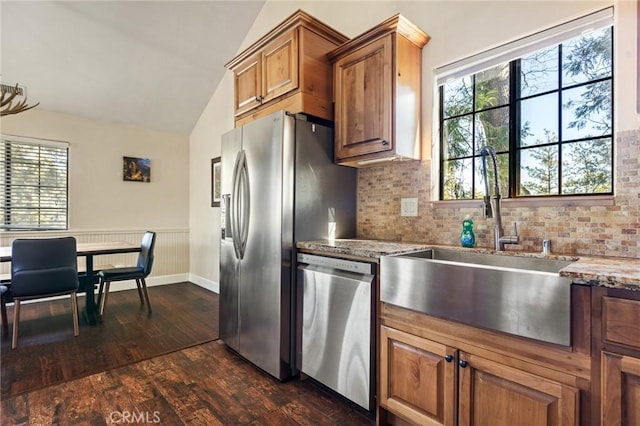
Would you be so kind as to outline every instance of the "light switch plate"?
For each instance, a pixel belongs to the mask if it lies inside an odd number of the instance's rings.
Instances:
[[[401,198],[401,216],[408,217],[414,217],[418,216],[418,198]]]

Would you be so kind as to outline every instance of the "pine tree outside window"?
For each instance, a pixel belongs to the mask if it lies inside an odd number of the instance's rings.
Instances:
[[[567,28],[557,27],[533,36],[533,42],[522,38],[512,50],[506,45],[499,53],[485,52],[486,61],[474,59],[457,68],[449,67],[438,75],[440,114],[440,200],[467,200],[481,198],[485,195],[481,172],[481,147],[491,145],[498,155],[499,182],[503,197],[549,197],[603,194],[613,194],[613,42],[612,11],[608,9],[567,24]]]

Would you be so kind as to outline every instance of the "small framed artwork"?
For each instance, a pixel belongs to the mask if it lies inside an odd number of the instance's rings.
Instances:
[[[211,160],[211,187],[212,201],[211,203],[212,207],[220,207],[221,189],[221,181],[220,183],[221,175],[221,157],[216,157]]]
[[[150,182],[150,159],[145,158],[129,157],[124,156],[123,159],[123,181]]]

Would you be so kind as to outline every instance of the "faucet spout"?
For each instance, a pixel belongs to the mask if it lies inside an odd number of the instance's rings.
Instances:
[[[494,194],[499,197],[500,193],[498,175],[497,156],[495,150],[492,146],[486,145],[481,150],[483,170],[484,181],[485,187],[485,192],[486,196],[489,196],[489,185],[487,173],[487,161],[486,156],[490,155],[493,167],[494,185]]]
[[[494,237],[495,249],[499,251],[504,250],[504,244],[517,244],[519,240],[516,229],[514,236],[506,236],[503,234],[500,204],[501,197],[499,185],[498,174],[497,156],[494,148],[486,144],[479,153],[482,155],[482,172],[485,189],[485,195],[483,199],[484,206],[483,213],[485,218],[490,218],[495,217]],[[489,179],[487,169],[487,154],[491,157],[493,167],[494,187],[492,198],[489,190]],[[494,201],[492,210],[491,199],[495,200]]]

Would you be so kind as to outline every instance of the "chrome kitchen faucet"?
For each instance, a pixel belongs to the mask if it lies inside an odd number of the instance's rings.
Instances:
[[[483,218],[493,218],[495,210],[495,221],[494,234],[495,250],[501,251],[504,250],[504,244],[517,244],[519,241],[516,224],[514,221],[514,235],[503,235],[500,202],[501,198],[498,179],[498,171],[496,154],[494,148],[487,145],[482,148],[480,153],[482,156],[482,171],[485,188],[485,194],[483,200]],[[493,164],[494,188],[494,194],[493,196],[494,204],[492,209],[488,178],[486,159],[487,154],[490,156]]]

